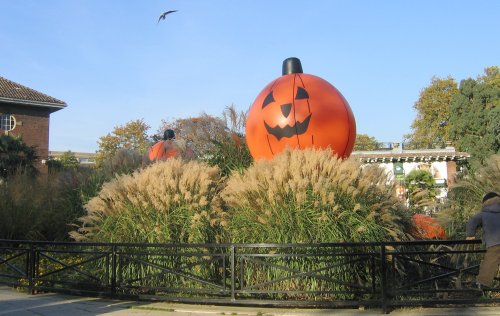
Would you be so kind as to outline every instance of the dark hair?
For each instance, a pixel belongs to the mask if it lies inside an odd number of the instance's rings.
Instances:
[[[494,192],[489,192],[485,194],[482,200],[483,203],[488,200],[495,197],[500,197],[500,195],[498,193]]]
[[[175,138],[175,134],[173,130],[169,129],[168,129],[164,131],[164,134],[163,138],[164,140],[173,139]]]

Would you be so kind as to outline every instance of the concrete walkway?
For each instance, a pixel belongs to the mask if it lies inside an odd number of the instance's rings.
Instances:
[[[33,316],[65,315],[74,316],[105,315],[119,316],[132,315],[167,316],[205,316],[218,315],[287,316],[360,315],[381,315],[381,309],[360,310],[356,309],[305,309],[257,308],[222,306],[215,306],[168,303],[160,303],[125,301],[54,294],[44,294],[30,295],[5,286],[0,286],[0,315]],[[495,316],[500,315],[500,307],[466,307],[462,308],[408,308],[391,311],[390,315],[420,316],[425,315],[433,316],[444,315],[466,315]]]

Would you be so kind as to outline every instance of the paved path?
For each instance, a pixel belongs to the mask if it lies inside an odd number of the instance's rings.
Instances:
[[[31,316],[67,315],[73,316],[108,315],[116,316],[137,315],[160,316],[209,316],[213,315],[262,316],[313,316],[336,315],[381,315],[381,310],[377,309],[364,310],[354,309],[292,309],[270,308],[256,308],[221,306],[193,305],[187,304],[161,303],[126,301],[63,295],[59,294],[44,294],[30,295],[5,286],[0,286],[0,315]],[[409,308],[392,311],[390,315],[418,316],[461,315],[500,316],[500,307],[469,307],[467,308]]]

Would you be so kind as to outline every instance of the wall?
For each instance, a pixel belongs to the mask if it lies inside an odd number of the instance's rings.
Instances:
[[[455,168],[456,164],[452,161],[436,161],[432,162],[404,162],[403,167],[405,176],[409,174],[412,170],[426,170],[430,172],[433,176],[436,182],[436,186],[440,189],[437,190],[437,198],[445,198],[447,194],[447,187],[452,180],[448,177],[454,176],[456,172],[453,172],[453,176],[449,174],[450,169]],[[380,163],[379,165],[384,168],[389,175],[391,179],[394,179],[394,163]]]
[[[14,116],[16,120],[16,127],[8,133],[12,135],[22,135],[23,141],[25,143],[29,146],[35,146],[39,159],[36,166],[42,173],[47,173],[47,166],[41,162],[48,158],[49,130],[49,121],[50,115],[48,110],[34,107],[15,105],[16,106],[10,105],[0,104],[0,113],[8,113]]]

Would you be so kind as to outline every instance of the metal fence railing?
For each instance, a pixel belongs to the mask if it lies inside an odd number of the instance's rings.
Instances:
[[[351,306],[382,307],[384,311],[396,306],[424,306],[440,304],[465,304],[499,302],[498,279],[496,286],[482,295],[472,288],[484,250],[479,241],[432,241],[300,244],[164,244],[48,242],[0,240],[0,283],[25,288],[34,294],[40,292],[61,292],[84,295],[139,299],[170,300],[199,303],[249,305],[346,307]]]

